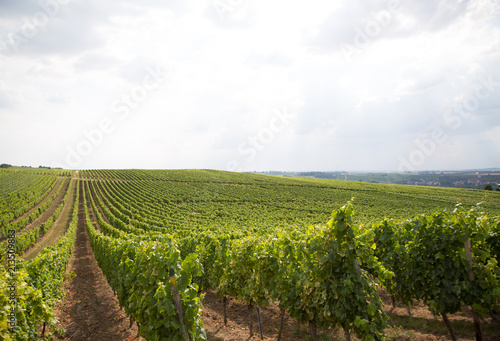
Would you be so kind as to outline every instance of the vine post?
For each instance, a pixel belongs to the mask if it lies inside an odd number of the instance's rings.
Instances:
[[[345,339],[346,341],[350,341],[351,339],[349,329],[346,325],[343,325],[344,335],[345,333]]]
[[[263,340],[263,335],[261,319],[260,314],[259,308],[257,307],[256,309],[258,321],[258,323],[260,335],[261,340]]]
[[[281,337],[284,325],[285,311],[287,310],[282,310],[281,313],[280,325],[278,334],[277,339],[277,341],[281,341]]]
[[[313,341],[317,341],[318,340],[317,333],[316,319],[315,318],[309,322],[309,326],[311,335]]]
[[[442,317],[445,324],[449,331],[452,341],[457,341],[457,337],[455,335],[450,322],[446,314],[447,313],[442,313]]]
[[[248,306],[249,315],[248,319],[249,331],[249,337],[251,337],[255,334],[253,334],[253,330],[252,315],[253,307],[252,303],[249,303]]]
[[[169,272],[171,284],[172,284],[172,290],[175,306],[176,309],[178,313],[183,335],[186,341],[191,341],[188,333],[186,330],[184,320],[184,313],[182,307],[182,303],[181,298],[176,286],[176,278],[175,271],[171,267],[169,271]]]
[[[468,276],[468,278],[471,283],[474,282],[474,277],[472,257],[471,246],[471,241],[469,237],[464,244],[465,253],[467,258],[467,259],[469,267]],[[483,340],[482,336],[482,332],[481,325],[479,318],[476,313],[473,307],[471,307],[473,316],[474,327],[475,331],[475,336],[477,341],[481,341]]]
[[[223,298],[223,304],[224,320],[224,325],[227,326],[227,297],[226,294]]]

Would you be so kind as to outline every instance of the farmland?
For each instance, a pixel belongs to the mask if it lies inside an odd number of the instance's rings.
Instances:
[[[25,297],[22,308],[38,314],[17,314],[19,333],[10,333],[2,324],[9,316],[7,309],[0,316],[0,336],[29,339],[42,332],[39,326],[55,329],[53,308],[63,295],[60,289],[77,233],[77,226],[88,238],[97,262],[120,305],[143,337],[149,340],[205,339],[203,297],[217,293],[225,313],[228,300],[244,304],[251,311],[269,306],[290,319],[306,325],[312,338],[331,329],[341,331],[341,337],[379,340],[394,333],[382,295],[389,293],[403,306],[415,303],[446,319],[464,306],[474,306],[474,315],[487,315],[498,308],[498,217],[500,213],[500,192],[294,178],[205,170],[88,170],[80,171],[8,169],[0,171],[0,203],[2,210],[2,260],[7,263],[2,270],[10,277],[8,258],[18,258],[16,285]],[[476,264],[472,268],[476,278],[472,281],[467,278],[467,253],[463,243],[469,243]],[[485,337],[497,335],[500,329],[483,322]],[[0,286],[0,298],[8,302],[8,280]],[[429,285],[429,273],[443,285]],[[440,288],[448,286],[449,280],[454,289],[444,294]],[[23,282],[33,291],[21,291]],[[51,229],[58,232],[48,241]],[[42,243],[40,251],[28,253]],[[240,338],[249,338],[247,329]],[[52,284],[46,289],[41,282]],[[211,331],[207,337],[217,337]]]

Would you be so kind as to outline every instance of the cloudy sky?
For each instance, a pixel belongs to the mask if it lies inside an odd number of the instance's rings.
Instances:
[[[500,0],[356,0],[268,1],[246,0],[147,0],[143,1],[121,0],[0,0],[0,163],[34,166],[43,165],[77,169],[100,168],[205,168],[228,170],[293,170],[297,171],[458,169],[500,167]]]

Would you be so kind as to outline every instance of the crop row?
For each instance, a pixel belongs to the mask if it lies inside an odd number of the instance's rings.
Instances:
[[[212,182],[204,185],[198,181],[156,181],[134,180],[121,181],[115,172],[113,180],[87,180],[86,188],[93,193],[91,205],[104,235],[121,243],[132,239],[136,246],[141,241],[161,247],[165,237],[181,253],[181,259],[198,259],[204,272],[193,277],[199,288],[214,290],[222,296],[231,295],[258,307],[273,301],[279,302],[280,308],[299,320],[313,326],[343,328],[348,337],[352,332],[364,339],[383,339],[383,331],[387,324],[377,292],[377,283],[384,286],[398,299],[407,304],[422,299],[436,315],[442,315],[444,319],[463,305],[471,305],[478,316],[497,309],[500,293],[498,262],[498,221],[476,211],[467,211],[459,206],[456,210],[442,210],[404,220],[389,220],[364,226],[354,222],[352,208],[350,204],[334,212],[327,224],[319,224],[306,228],[301,224],[279,228],[280,215],[262,216],[262,224],[254,229],[247,225],[238,231],[232,226],[228,228],[202,208],[221,202],[225,219],[238,219],[239,214],[231,211],[235,202],[246,203],[242,207],[252,207],[247,199],[238,198],[237,189],[224,190],[224,186],[240,187],[244,195],[264,205],[273,205],[272,199],[261,200],[273,192],[263,185],[263,194],[249,195],[243,185]],[[175,208],[188,211],[199,210],[201,219],[192,221],[191,230],[188,224],[177,224],[169,215],[178,216]],[[119,288],[124,279],[118,274],[108,279],[114,288]],[[125,295],[121,304],[131,304]],[[102,251],[103,262],[108,262],[106,253]],[[288,213],[293,216],[296,212],[288,206]],[[182,195],[175,202],[176,190]],[[187,321],[187,325],[194,326],[194,321]],[[101,210],[107,220],[99,216]],[[258,224],[256,220],[251,220],[251,224]]]
[[[8,251],[7,262],[0,264],[0,319],[0,339],[9,341],[14,340],[34,340],[39,339],[40,333],[44,338],[56,330],[56,320],[53,309],[55,305],[64,295],[61,286],[66,277],[66,267],[73,251],[78,220],[79,191],[77,186],[75,203],[72,209],[72,219],[66,232],[54,245],[43,249],[37,257],[28,262],[16,258],[14,249]],[[41,325],[43,330],[38,330]]]

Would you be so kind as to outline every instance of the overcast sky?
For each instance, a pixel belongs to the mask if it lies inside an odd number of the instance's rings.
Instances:
[[[286,170],[297,171],[458,169],[500,167],[500,0],[418,0],[268,1],[246,0],[147,0],[143,1],[121,0],[0,0],[0,163],[34,166],[43,165],[76,169],[105,168],[204,168],[228,170]]]

